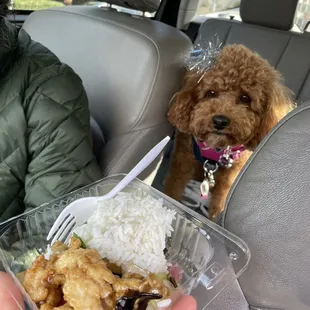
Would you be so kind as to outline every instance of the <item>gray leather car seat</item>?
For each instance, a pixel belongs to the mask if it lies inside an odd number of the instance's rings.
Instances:
[[[257,149],[237,179],[227,200],[226,210],[222,217],[221,224],[228,230],[242,238],[249,246],[251,253],[251,260],[248,268],[245,272],[233,285],[228,287],[207,309],[212,310],[310,310],[310,304],[310,224],[310,133],[310,104],[304,104],[289,114],[284,120],[280,122]]]
[[[310,99],[310,77],[309,73],[310,65],[310,37],[308,32],[303,34],[290,31],[293,25],[294,17],[298,0],[241,0],[240,13],[242,22],[236,20],[222,19],[207,19],[201,26],[196,40],[209,41],[214,39],[214,34],[216,34],[224,44],[241,43],[257,52],[266,59],[283,74],[287,86],[295,92],[295,98],[297,102],[303,102]]]
[[[310,224],[310,164],[310,105],[302,105],[286,117],[266,138],[258,148],[237,179],[226,202],[226,211],[222,216],[221,225],[244,240],[249,246],[252,256],[249,267],[239,279],[225,289],[207,309],[212,310],[310,310],[310,304]],[[224,19],[209,19],[201,25],[197,40],[210,41],[216,33],[225,44],[240,43],[256,51],[265,58],[284,75],[286,85],[294,91],[297,103],[301,103],[310,99],[310,38],[308,33],[303,34],[291,32],[297,4],[297,0],[241,0],[240,10],[242,22]]]
[[[152,13],[156,12],[160,5],[161,0],[108,0],[104,2],[106,2],[112,5],[115,5],[120,6],[125,8],[138,10],[142,12],[147,12]]]
[[[81,76],[88,95],[92,120],[92,124],[96,155],[103,171],[104,175],[127,172],[140,160],[149,149],[167,135],[172,135],[172,129],[167,121],[166,114],[168,104],[172,96],[181,86],[183,75],[182,67],[185,55],[189,52],[192,43],[182,32],[165,24],[141,17],[134,17],[128,14],[116,12],[112,10],[85,6],[73,6],[64,8],[44,10],[35,12],[28,17],[23,27],[31,35],[32,39],[46,46],[64,62],[71,66]]]

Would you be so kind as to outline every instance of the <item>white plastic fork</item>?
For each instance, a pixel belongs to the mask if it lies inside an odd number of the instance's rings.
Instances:
[[[152,163],[162,151],[171,138],[167,136],[160,142],[150,150],[130,172],[109,192],[106,195],[98,197],[89,197],[78,199],[69,204],[60,214],[48,234],[47,239],[50,245],[59,240],[65,243],[69,240],[70,235],[74,228],[86,223],[89,218],[97,208],[100,201],[113,198],[118,193],[122,190]]]

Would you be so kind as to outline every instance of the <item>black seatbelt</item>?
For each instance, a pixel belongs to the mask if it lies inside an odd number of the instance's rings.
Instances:
[[[178,14],[179,12],[181,0],[162,0],[160,6],[155,15],[154,20],[157,20],[174,27],[178,26],[177,25]],[[192,42],[194,42],[198,34],[200,24],[195,22],[192,22],[184,33],[188,35]]]
[[[199,30],[199,29],[201,25],[200,23],[192,22],[191,22],[188,27],[188,28],[185,32],[189,38],[190,38],[193,43],[194,43],[197,37]]]
[[[162,0],[160,6],[155,15],[154,20],[157,20],[169,25],[175,27],[177,26],[177,22],[180,5],[181,0]]]

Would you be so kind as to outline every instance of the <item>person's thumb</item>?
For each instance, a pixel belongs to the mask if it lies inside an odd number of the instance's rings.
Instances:
[[[174,306],[172,309],[173,310],[196,310],[197,308],[197,303],[195,299],[191,296],[183,296]]]
[[[8,274],[1,272],[0,273],[0,307],[1,309],[10,310],[24,310],[24,304],[22,295],[20,291],[14,282],[14,280]]]

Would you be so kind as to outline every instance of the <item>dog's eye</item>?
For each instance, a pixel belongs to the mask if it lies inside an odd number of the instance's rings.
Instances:
[[[208,98],[213,98],[217,96],[216,92],[212,90],[208,90],[210,91],[207,91],[206,96]]]
[[[247,104],[251,103],[252,100],[251,99],[248,95],[244,94],[240,96],[240,101],[244,103],[248,103]]]

